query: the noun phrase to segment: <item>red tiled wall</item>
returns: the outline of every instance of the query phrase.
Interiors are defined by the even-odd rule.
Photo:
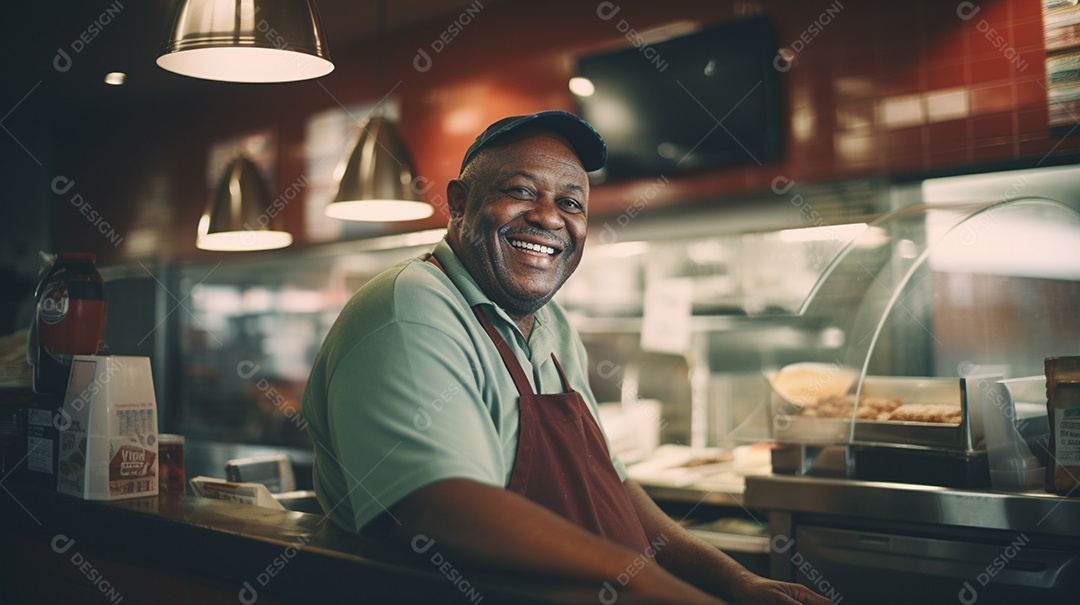
[[[901,2],[761,2],[777,18],[781,42],[793,47],[804,33],[809,39],[785,75],[790,123],[787,156],[782,162],[691,177],[696,185],[682,187],[702,196],[762,187],[778,174],[797,181],[822,181],[862,176],[964,169],[1015,160],[1036,165],[1049,154],[1077,148],[1080,138],[1051,137],[1048,130],[1041,3],[1037,0],[987,0],[977,3],[924,0]],[[889,110],[918,107],[919,111],[907,120]]]
[[[59,147],[60,172],[78,180],[81,192],[124,233],[159,238],[159,255],[166,258],[201,257],[208,254],[194,249],[195,229],[205,201],[205,157],[211,143],[272,125],[278,137],[277,191],[302,178],[304,121],[313,113],[336,105],[376,101],[396,82],[402,129],[420,173],[437,183],[427,196],[439,206],[447,180],[454,178],[461,156],[477,130],[501,116],[550,108],[574,109],[566,84],[578,55],[629,44],[617,26],[620,19],[641,32],[679,20],[703,25],[731,19],[738,12],[765,10],[775,17],[781,44],[791,47],[803,36],[806,40],[783,79],[790,122],[785,159],[765,165],[719,169],[675,177],[663,189],[653,189],[649,208],[704,200],[721,205],[725,196],[767,189],[778,175],[800,183],[947,169],[961,171],[1010,160],[1034,166],[1048,154],[1077,149],[1080,137],[1052,137],[1048,131],[1040,0],[951,1],[787,0],[723,3],[708,0],[658,3],[641,0],[623,0],[615,20],[598,19],[596,2],[553,0],[542,3],[505,2],[489,5],[437,54],[429,71],[415,71],[412,59],[448,28],[450,19],[392,36],[383,47],[334,48],[335,72],[319,81],[270,86],[206,85],[206,96],[175,100],[171,108],[136,108],[79,122],[63,129],[69,143]],[[133,257],[129,249],[103,246],[101,236],[61,200],[53,216],[54,233],[63,233],[69,249],[96,249],[107,261]],[[618,214],[655,182],[650,178],[595,187],[591,203],[594,217]],[[303,208],[294,203],[285,210],[294,235],[303,243]],[[441,212],[428,221],[385,227],[388,231],[445,225]],[[464,115],[473,122],[468,133],[452,128]],[[150,147],[152,141],[172,141],[171,145]],[[395,82],[379,81],[380,72]],[[155,211],[143,211],[151,200]]]

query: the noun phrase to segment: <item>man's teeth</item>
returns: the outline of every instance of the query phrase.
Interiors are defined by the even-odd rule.
[[[555,250],[551,247],[515,240],[511,240],[510,242],[512,246],[525,250],[551,255],[555,255]]]

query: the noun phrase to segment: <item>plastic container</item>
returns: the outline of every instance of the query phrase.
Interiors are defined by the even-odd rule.
[[[1047,404],[1051,435],[1050,444],[1051,463],[1047,465],[1046,480],[1046,491],[1065,496],[1080,496],[1080,420],[1080,356],[1066,357],[1051,357],[1044,360],[1046,380]]]
[[[73,355],[92,355],[102,353],[106,349],[104,339],[107,311],[103,281],[95,266],[96,255],[88,253],[59,253],[55,258],[53,265],[46,271],[35,292],[37,307],[28,342],[28,357],[34,368],[34,392],[63,394],[66,388]]]
[[[1042,375],[1002,380],[997,378],[968,377],[968,390],[972,405],[980,408],[984,427],[991,488],[1008,491],[1024,491],[1040,488],[1045,474],[1045,464],[1032,452],[1024,433],[1043,432],[1046,428],[1042,398],[1045,384]],[[1033,429],[1027,430],[1029,424]]]

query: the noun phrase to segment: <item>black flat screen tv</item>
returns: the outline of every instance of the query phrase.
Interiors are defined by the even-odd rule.
[[[651,44],[637,44],[614,51],[578,58],[577,75],[589,80],[595,89],[591,95],[577,95],[579,114],[597,128],[607,142],[610,153],[606,167],[594,176],[599,181],[674,174],[715,167],[762,164],[782,157],[784,133],[780,87],[780,72],[774,65],[778,50],[772,19],[767,15],[757,15],[712,26],[692,33]]]

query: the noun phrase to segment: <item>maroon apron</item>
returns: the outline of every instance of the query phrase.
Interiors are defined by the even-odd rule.
[[[471,309],[495,345],[518,390],[519,430],[517,454],[508,489],[518,493],[592,532],[641,552],[647,549],[648,541],[629,497],[613,465],[602,433],[581,395],[572,389],[554,353],[551,353],[565,392],[556,394],[535,394],[524,370],[511,349],[477,305]],[[446,273],[432,255],[427,260]]]

